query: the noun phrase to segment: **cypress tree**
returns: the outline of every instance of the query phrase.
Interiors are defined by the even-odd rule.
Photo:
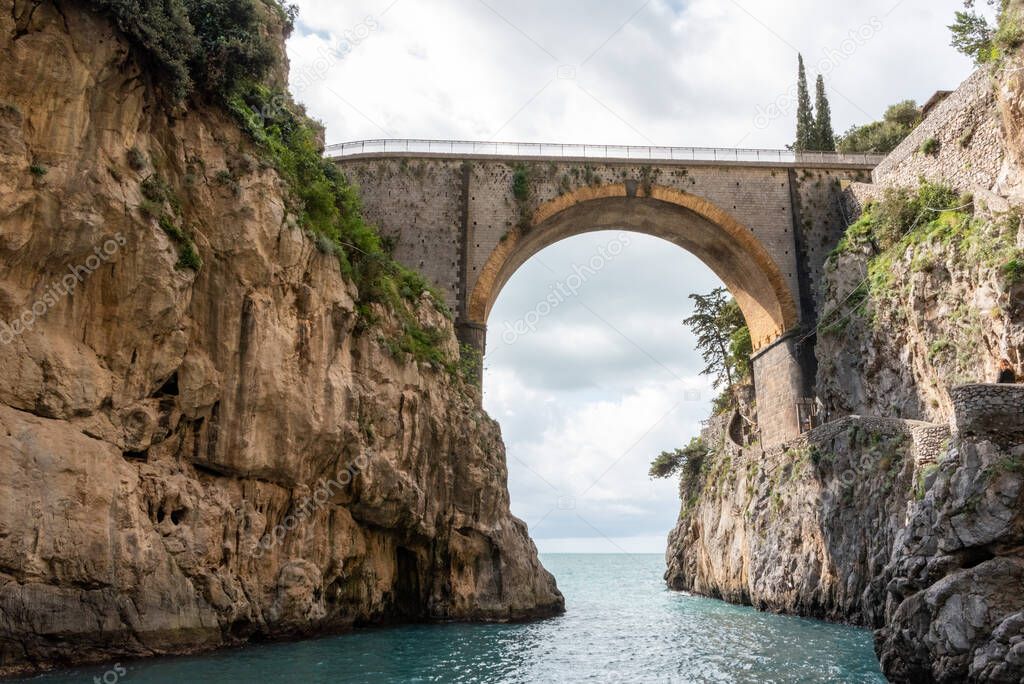
[[[798,100],[796,141],[793,147],[795,151],[804,151],[813,149],[815,141],[815,123],[810,98],[803,58],[799,54],[798,85]]]
[[[819,151],[834,152],[837,148],[831,118],[830,104],[827,98],[823,76],[819,75],[817,79],[816,90],[816,102],[815,140],[814,149]]]

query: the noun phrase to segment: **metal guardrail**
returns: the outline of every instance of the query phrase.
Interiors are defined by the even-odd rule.
[[[877,165],[885,157],[880,155],[848,154],[820,152],[795,152],[791,150],[599,145],[454,141],[403,139],[378,139],[337,144],[326,146],[325,155],[328,159],[408,153],[453,156],[533,157],[665,161],[711,161],[761,163],[817,163],[869,167]]]

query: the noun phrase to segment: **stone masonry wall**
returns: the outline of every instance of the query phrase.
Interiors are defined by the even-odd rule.
[[[978,188],[988,191],[995,186],[1003,163],[1004,151],[1001,139],[1001,128],[990,75],[986,70],[979,70],[966,80],[959,88],[936,107],[929,115],[874,171],[874,182],[879,185],[912,187],[917,185],[921,177],[934,181],[943,181],[962,191],[972,191]],[[933,138],[939,145],[937,153],[929,154],[922,151],[922,146]]]
[[[999,444],[1012,445],[1024,443],[1024,385],[973,384],[956,387],[950,391],[953,404],[952,429],[959,435],[973,437],[989,438]]]
[[[458,301],[459,263],[462,240],[461,221],[462,213],[461,164],[409,159],[389,159],[346,164],[343,170],[360,189],[364,216],[368,222],[381,228],[382,234],[395,241],[395,256],[403,264],[420,272],[444,294],[447,305],[455,312]]]
[[[771,447],[799,433],[796,400],[804,395],[803,373],[795,354],[796,340],[793,335],[781,340],[754,357],[753,362],[754,385],[757,389],[758,403],[758,425],[760,429],[762,446]]]
[[[912,445],[911,454],[918,466],[938,461],[952,433],[949,426],[921,421],[852,415],[819,426],[797,438],[767,449],[766,452],[770,458],[779,458],[784,452],[807,448],[832,442],[839,435],[851,429],[878,435],[907,437]]]
[[[861,215],[868,204],[882,198],[884,191],[882,186],[869,183],[855,182],[847,185],[843,191],[841,202],[842,213],[847,226],[855,222]]]
[[[794,299],[798,299],[796,259],[792,231],[792,209],[786,169],[757,167],[698,165],[644,165],[633,163],[528,162],[525,166],[530,183],[530,211],[568,191],[589,185],[610,185],[633,179],[686,192],[707,199],[733,216],[760,239],[788,282]],[[521,214],[511,193],[514,163],[479,161],[474,163],[470,201],[470,240],[468,276],[471,290],[499,239],[520,220]]]
[[[821,289],[826,261],[848,226],[847,216],[843,202],[843,182],[852,178],[856,181],[868,180],[870,176],[866,171],[853,173],[832,169],[808,169],[794,171],[797,206],[797,217],[799,221],[799,246],[806,275],[811,302],[816,310],[820,307],[824,294]]]
[[[366,217],[396,241],[396,258],[426,275],[445,295],[450,306],[457,311],[460,292],[471,292],[491,253],[507,233],[541,204],[580,187],[621,183],[627,180],[667,187],[705,198],[735,217],[761,240],[790,286],[795,301],[799,301],[799,274],[793,228],[794,210],[787,166],[699,162],[643,164],[621,161],[467,159],[422,156],[338,159],[341,170],[360,187]],[[800,202],[809,216],[807,242],[813,282],[835,237],[831,226],[822,232],[817,226],[833,224],[819,217],[834,211],[833,184],[835,180],[862,178],[866,170],[823,167],[797,171]],[[520,166],[526,171],[530,200],[518,202],[512,192],[515,169]],[[469,182],[463,198],[463,164],[470,164]]]

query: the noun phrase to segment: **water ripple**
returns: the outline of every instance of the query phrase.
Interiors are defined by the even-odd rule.
[[[558,579],[567,601],[567,615],[526,625],[423,625],[361,631],[348,635],[290,644],[263,645],[206,656],[129,663],[122,681],[160,684],[248,682],[456,683],[460,684],[593,682],[872,683],[885,682],[874,656],[870,631],[814,621],[759,613],[752,609],[667,591],[661,579],[665,561],[659,556],[548,555],[542,560]],[[102,681],[106,667],[59,673],[29,680],[40,683]]]

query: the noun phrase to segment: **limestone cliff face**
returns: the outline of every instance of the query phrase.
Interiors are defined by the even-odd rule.
[[[904,521],[915,473],[914,444],[910,430],[898,421],[849,419],[816,432],[801,441],[764,453],[758,449],[730,450],[719,447],[708,456],[699,471],[682,478],[683,512],[669,540],[667,581],[672,588],[756,606],[761,609],[876,627],[883,623],[886,581],[881,577]]]
[[[369,622],[419,618],[509,620],[557,614],[564,603],[520,521],[510,515],[501,433],[460,379],[388,353],[387,339],[401,324],[385,310],[368,330],[357,329],[354,287],[341,277],[336,258],[321,254],[286,209],[280,182],[225,114],[204,108],[171,114],[154,99],[152,83],[123,39],[105,20],[73,3],[5,2],[0,13],[0,330],[0,670],[215,647],[251,638],[321,632]],[[179,246],[143,210],[141,183],[158,177],[177,197],[204,264],[197,271],[179,267]],[[415,313],[422,323],[442,329],[449,359],[458,353],[450,324],[426,296]]]
[[[952,414],[951,389],[957,385],[995,380],[998,362],[1005,357],[1024,369],[1024,282],[1008,279],[1002,259],[990,259],[986,253],[994,245],[1024,243],[1024,225],[1016,214],[990,214],[979,210],[978,217],[985,222],[974,240],[958,243],[935,238],[893,258],[890,268],[897,276],[890,288],[872,291],[868,298],[856,290],[868,275],[869,250],[848,251],[837,256],[826,269],[824,312],[834,312],[835,325],[825,326],[818,336],[816,351],[819,362],[817,389],[830,418],[853,414],[948,422]]]
[[[681,518],[669,538],[667,582],[672,587],[774,610],[858,624],[876,629],[876,648],[886,676],[894,682],[1024,682],[1024,498],[1024,388],[955,388],[965,383],[993,382],[1000,357],[1024,371],[1024,280],[1019,274],[1024,237],[1019,188],[1024,88],[1017,57],[996,76],[989,111],[970,113],[987,121],[999,115],[1000,167],[987,187],[956,187],[975,194],[976,221],[955,232],[937,231],[885,256],[885,275],[863,290],[873,249],[845,249],[826,267],[819,308],[827,318],[817,336],[818,392],[830,423],[777,450],[741,449],[720,431],[704,435],[711,454],[683,474]],[[859,200],[880,195],[884,188],[862,185]],[[1013,396],[1009,414],[1000,408],[1002,392]],[[951,158],[971,156],[967,138]],[[943,180],[942,168],[931,168],[933,180]],[[965,176],[959,168],[949,170],[951,179]],[[910,156],[900,163],[913,169]]]
[[[1020,682],[1024,676],[1024,464],[1024,445],[994,439],[957,439],[938,470],[927,474],[927,494],[922,501],[911,504],[908,524],[899,534],[894,554],[883,575],[888,582],[884,627],[876,633],[877,651],[888,678],[901,682]],[[1015,397],[1018,404],[1024,399],[1024,389]]]
[[[875,627],[877,651],[886,676],[893,682],[1019,682],[1024,675],[1024,480],[1024,449],[1018,438],[998,439],[984,429],[949,435],[943,427],[892,419],[850,418],[816,429],[801,440],[767,453],[719,447],[682,479],[683,512],[668,546],[666,579],[670,587],[774,611]],[[1014,388],[1011,421],[1024,431],[1024,388]]]

